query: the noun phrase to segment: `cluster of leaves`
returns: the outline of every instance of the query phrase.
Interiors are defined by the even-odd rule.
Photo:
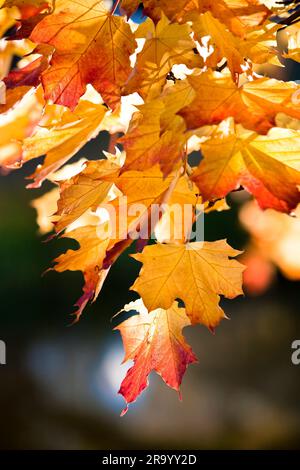
[[[69,250],[55,260],[55,271],[82,271],[84,278],[83,294],[77,302],[76,321],[80,316],[87,303],[96,300],[111,266],[134,241],[133,233],[138,232],[147,224],[154,204],[190,204],[194,209],[194,222],[199,203],[208,211],[228,209],[225,198],[230,192],[242,187],[253,195],[262,209],[271,208],[289,215],[300,203],[300,130],[285,124],[290,120],[300,120],[300,86],[293,82],[286,82],[258,74],[265,63],[281,67],[280,54],[300,62],[300,29],[296,2],[278,2],[270,0],[119,0],[112,5],[101,0],[0,0],[0,32],[2,36],[0,52],[0,92],[4,102],[0,106],[0,166],[10,169],[20,167],[27,161],[45,155],[32,177],[31,188],[39,187],[45,179],[52,181],[56,188],[35,202],[44,231],[54,228],[56,234],[75,239],[79,244],[78,250]],[[119,390],[129,405],[147,385],[149,373],[154,369],[170,387],[179,390],[187,365],[197,360],[182,334],[184,326],[200,323],[213,330],[226,315],[219,304],[221,294],[230,299],[241,294],[243,266],[233,258],[240,254],[223,240],[212,242],[191,242],[186,231],[179,238],[164,230],[166,222],[172,226],[173,220],[167,208],[155,226],[156,244],[146,245],[147,239],[136,243],[138,253],[132,257],[144,264],[132,288],[141,298],[125,306],[124,311],[134,310],[139,313],[119,325],[125,348],[125,358],[134,361]],[[126,227],[118,236],[99,236],[99,230],[104,232],[108,221],[101,218],[101,210],[108,201],[117,211],[124,203],[124,196],[128,203],[143,203],[144,211],[128,216]],[[110,150],[94,160],[65,165],[86,143],[104,130],[111,134]],[[277,37],[283,25],[287,25],[289,51],[279,52]],[[202,159],[197,167],[191,166],[190,154],[201,150]],[[144,15],[139,25],[131,19],[141,7]],[[54,226],[44,217],[52,211]],[[11,67],[15,56],[20,58],[16,67]],[[285,120],[278,121],[278,115],[285,116]]]

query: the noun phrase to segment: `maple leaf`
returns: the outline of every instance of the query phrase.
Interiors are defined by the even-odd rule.
[[[138,91],[141,96],[148,101],[158,96],[162,89],[167,75],[175,64],[184,64],[190,68],[200,67],[204,64],[199,54],[195,52],[195,44],[191,37],[191,27],[187,24],[182,25],[172,24],[163,13],[160,20],[156,26],[150,18],[140,25],[135,34],[136,38],[146,38],[144,46],[137,56],[135,67],[125,87],[125,92],[129,94]]]
[[[148,313],[140,299],[125,306],[124,311],[136,310],[139,314],[133,316],[115,328],[121,332],[125,351],[124,361],[133,360],[135,364],[129,370],[121,385],[119,392],[125,398],[127,405],[122,412],[121,417],[127,412],[129,403],[134,402],[138,396],[148,385],[148,377],[151,371],[155,370],[163,379],[168,386],[179,391],[183,376],[188,365],[198,361],[191,348],[186,342],[182,334],[182,329],[191,324],[183,308],[179,308],[176,301],[168,310],[160,308]]]
[[[241,128],[236,128],[230,120],[223,123],[207,141],[203,143],[201,147],[204,157],[199,166],[193,174],[192,179],[198,186],[204,199],[208,200],[223,197],[241,185],[254,195],[262,208],[273,208],[285,212],[289,212],[296,207],[300,199],[300,193],[298,187],[300,183],[300,162],[298,157],[300,150],[299,131],[274,129],[266,136],[260,136],[251,132],[244,132]]]
[[[167,201],[164,205],[164,211],[159,221],[155,226],[155,234],[156,238],[160,243],[173,242],[184,242],[189,239],[192,226],[196,219],[195,215],[191,213],[191,209],[193,212],[202,201],[198,194],[197,187],[190,180],[188,176],[185,174],[180,177]]]
[[[8,0],[3,2],[3,7],[0,12],[1,24],[3,27],[3,31],[0,27],[0,35],[2,35],[1,31],[5,32],[9,28],[14,27],[14,32],[10,32],[10,39],[19,39],[28,38],[33,29],[39,21],[45,17],[51,11],[51,1],[48,2],[43,0]],[[10,22],[6,25],[4,19]]]
[[[68,183],[63,183],[61,197],[58,203],[58,213],[59,219],[55,223],[57,231],[61,231],[73,222],[89,208],[94,209],[104,207],[100,202],[107,194],[113,182],[122,193],[110,201],[110,208],[116,216],[116,220],[109,219],[106,223],[99,223],[99,219],[93,225],[85,226],[67,232],[64,236],[75,239],[81,245],[79,250],[69,250],[54,261],[58,264],[53,268],[60,272],[67,270],[79,270],[83,272],[85,280],[83,297],[76,304],[79,308],[77,315],[78,319],[88,301],[96,298],[107,274],[108,270],[118,257],[139,235],[139,228],[148,238],[151,223],[148,227],[151,205],[160,204],[167,200],[173,188],[179,180],[172,175],[165,179],[157,167],[142,173],[134,171],[125,172],[118,177],[119,167],[108,161],[101,162],[91,162],[88,167],[78,174]],[[127,210],[135,204],[136,210],[129,214]],[[73,197],[76,192],[79,199]],[[144,223],[146,228],[143,230]]]
[[[179,174],[173,173],[165,178],[157,166],[143,172],[135,171],[128,171],[121,174],[115,181],[115,185],[121,191],[122,195],[109,203],[115,214],[117,214],[115,224],[117,228],[117,238],[112,237],[108,249],[103,265],[106,268],[110,266],[124,250],[136,239],[141,238],[145,240],[149,238],[157,223],[161,214],[156,212],[160,210],[160,206],[168,202],[173,193],[181,182]]]
[[[46,116],[44,120],[53,112],[55,118],[55,111],[59,113],[60,119],[58,123],[55,121],[51,123],[51,117],[47,125],[36,128],[32,136],[23,141],[23,161],[25,162],[46,154],[46,157],[42,165],[38,167],[34,174],[30,177],[35,179],[28,187],[39,187],[44,180],[52,173],[69,160],[73,155],[91,139],[97,136],[100,130],[101,123],[107,109],[101,104],[94,103],[85,100],[81,100],[73,113],[69,109],[54,106],[54,108],[50,105],[45,111]]]
[[[252,63],[261,64],[268,62],[276,57],[277,51],[276,33],[280,26],[272,24],[266,25],[261,29],[254,32],[247,33],[245,38],[238,37],[228,31],[225,25],[213,16],[210,12],[201,15],[197,14],[190,15],[188,19],[193,21],[193,29],[195,33],[195,37],[199,42],[206,49],[205,53],[206,57],[205,64],[210,67],[215,68],[225,59],[234,81],[238,80],[238,76],[251,67]]]
[[[185,21],[187,16],[192,12],[198,13],[203,13],[210,11],[217,18],[221,21],[236,35],[243,37],[246,32],[259,25],[265,20],[269,12],[268,8],[256,0],[177,0],[175,3],[168,0],[144,0],[143,5],[144,5],[146,14],[158,21],[162,11],[166,14],[169,19],[173,21],[175,20],[180,22]]]
[[[60,196],[58,200],[58,210],[55,215],[58,219],[55,223],[56,232],[60,232],[77,219],[90,208],[96,209],[106,198],[121,168],[109,160],[99,160],[101,161],[88,162],[86,168],[72,178],[60,183]]]
[[[295,118],[300,119],[300,107],[293,98],[300,88],[293,82],[284,82],[279,80],[262,77],[245,83],[239,87],[233,82],[229,74],[209,71],[201,74],[188,77],[185,86],[188,94],[188,85],[194,92],[194,98],[190,104],[179,111],[179,115],[183,116],[189,129],[195,129],[204,125],[216,124],[229,117],[234,117],[236,123],[240,123],[246,128],[251,129],[264,134],[275,125],[275,118],[279,112]]]
[[[15,90],[9,90],[7,98],[7,104],[0,106],[1,115],[0,116],[0,165],[9,168],[17,168],[21,166],[22,156],[22,141],[30,135],[38,123],[41,118],[43,107],[43,100],[40,93],[27,87],[21,87]]]
[[[41,11],[47,8],[51,5],[52,1],[38,0],[5,0],[3,4],[3,7],[11,8],[16,7],[20,13],[22,19],[26,19],[35,15]]]
[[[224,240],[213,242],[197,242],[185,244],[158,244],[146,247],[141,254],[131,255],[137,260],[144,263],[139,276],[131,288],[139,293],[145,305],[149,311],[159,308],[168,309],[177,297],[185,303],[186,312],[192,324],[201,323],[213,330],[225,315],[219,304],[219,293],[229,298],[233,298],[243,293],[241,289],[243,266],[235,260],[231,260],[227,258],[237,256],[240,252],[231,248]]]
[[[53,269],[59,272],[63,272],[67,270],[72,271],[82,271],[84,276],[85,283],[83,289],[83,294],[75,305],[77,309],[73,314],[75,317],[75,322],[79,320],[83,310],[88,302],[96,298],[103,284],[108,273],[109,269],[103,270],[101,268],[109,242],[108,238],[101,235],[101,230],[105,230],[104,227],[97,225],[91,225],[80,227],[63,235],[63,237],[73,238],[79,243],[80,247],[76,250],[69,250],[55,259],[55,265]]]
[[[139,1],[141,0],[121,0],[120,3],[120,8],[121,12],[126,14],[129,17],[137,10],[141,2]]]
[[[34,29],[30,37],[34,42],[50,44],[56,48],[52,57],[50,68],[42,74],[42,81],[45,91],[45,98],[50,100],[54,103],[64,105],[74,109],[80,97],[84,94],[87,84],[92,84],[110,107],[115,108],[120,100],[121,88],[126,81],[131,71],[129,57],[135,50],[135,41],[134,36],[129,26],[122,17],[116,16],[107,11],[102,1],[87,0],[83,3],[79,3],[73,0],[56,0],[54,13],[45,17]]]
[[[262,211],[254,201],[248,201],[241,209],[239,215],[240,221],[245,229],[249,232],[250,237],[250,246],[247,247],[247,252],[244,256],[246,263],[251,265],[252,259],[263,259],[266,264],[269,263],[269,271],[273,272],[276,265],[288,280],[299,281],[300,277],[300,254],[299,247],[300,225],[300,205],[298,205],[294,212],[294,217],[272,210]],[[254,274],[253,270],[248,273],[246,280],[251,284],[255,284]],[[264,291],[268,283],[263,285]],[[268,282],[272,280],[269,275]]]
[[[47,50],[42,47],[34,49],[33,60],[28,63],[23,67],[13,70],[3,79],[7,89],[14,88],[22,86],[33,86],[37,87],[40,83],[41,78],[40,77],[43,71],[47,69],[49,64],[49,59],[47,56]],[[38,58],[35,54],[39,54]]]
[[[288,42],[287,47],[288,45],[288,50],[284,55],[285,58],[294,60],[295,61],[300,62],[300,27],[299,22],[295,24],[286,29],[285,33],[287,36]]]
[[[126,135],[120,139],[126,152],[126,159],[123,170],[141,170],[150,168],[159,163],[162,171],[165,176],[178,167],[178,162],[184,157],[184,146],[188,137],[184,134],[185,128],[184,120],[178,116],[173,115],[171,110],[167,111],[167,107],[161,98],[137,107],[140,109],[134,114],[130,123],[128,131]]]
[[[268,8],[258,0],[199,0],[199,6],[202,10],[210,10],[214,16],[224,23],[229,29],[231,31],[238,36],[244,37],[245,33],[249,31],[263,23],[269,12]]]

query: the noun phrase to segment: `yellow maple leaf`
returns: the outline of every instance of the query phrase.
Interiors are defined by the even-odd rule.
[[[126,153],[126,158],[123,170],[141,170],[150,168],[159,163],[164,175],[167,175],[177,167],[184,154],[184,146],[188,136],[184,135],[185,127],[184,120],[169,110],[161,97],[138,107],[139,111],[134,114],[130,123],[127,134],[119,140],[124,146]]]
[[[231,260],[227,258],[237,256],[240,252],[231,248],[224,240],[213,242],[197,242],[179,245],[175,244],[158,244],[146,247],[141,254],[131,255],[137,260],[144,263],[139,276],[131,288],[139,293],[146,307],[150,311],[160,308],[169,309],[174,300],[178,298],[184,302],[187,314],[193,324],[201,323],[212,329],[218,325],[220,321],[225,315],[219,304],[219,293],[231,299],[242,293],[242,278],[243,266],[235,260]]]
[[[24,140],[23,145],[23,161],[28,161],[32,159],[46,154],[46,157],[42,165],[38,167],[34,174],[31,176],[35,181],[27,187],[39,187],[46,178],[65,163],[87,142],[99,133],[102,120],[107,110],[105,106],[84,100],[81,100],[73,113],[69,110],[60,106],[54,108],[51,106],[46,107],[42,125],[36,129],[32,136]],[[47,114],[49,110],[49,122],[47,122]],[[58,112],[59,121],[56,123],[57,117],[56,112]]]
[[[7,104],[0,106],[0,110],[4,111],[0,115],[0,165],[10,168],[17,168],[21,166],[23,157],[22,152],[22,141],[32,133],[41,118],[43,109],[43,99],[40,90],[32,90],[27,87],[19,87],[22,89],[8,90],[12,92],[7,94]]]
[[[120,170],[120,167],[109,160],[90,161],[81,172],[70,179],[60,183],[60,196],[58,200],[58,210],[56,214],[55,231],[60,232],[77,219],[90,208],[95,209],[104,201],[108,194]]]
[[[156,26],[150,18],[140,25],[135,34],[135,38],[147,38],[142,50],[138,53],[135,66],[128,82],[125,87],[125,92],[128,93],[138,92],[144,99],[148,101],[158,96],[162,89],[167,75],[175,64],[184,64],[190,68],[200,67],[204,64],[200,56],[195,49],[195,44],[191,36],[191,27],[187,24],[181,25],[170,22],[163,13],[160,20]]]
[[[285,30],[285,33],[287,37],[287,39],[288,45],[287,43],[288,50],[284,55],[285,58],[294,60],[295,61],[300,62],[300,27],[299,22],[295,24],[294,24]]]
[[[209,67],[216,68],[218,64],[225,60],[234,80],[247,69],[251,69],[252,63],[259,64],[265,63],[275,58],[277,53],[276,46],[277,48],[276,33],[279,26],[270,23],[264,26],[263,28],[247,34],[245,38],[241,38],[228,31],[225,25],[211,14],[211,12],[200,15],[196,13],[187,18],[193,21],[192,29],[195,31],[195,37],[203,47],[205,46],[205,64]]]

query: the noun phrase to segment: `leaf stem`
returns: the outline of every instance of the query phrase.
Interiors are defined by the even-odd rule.
[[[107,151],[111,154],[114,154],[115,152],[115,148],[119,137],[119,133],[117,132],[118,133],[110,134],[109,140],[108,147]]]
[[[112,7],[111,14],[112,15],[114,15],[119,5],[120,1],[121,0],[116,0]]]

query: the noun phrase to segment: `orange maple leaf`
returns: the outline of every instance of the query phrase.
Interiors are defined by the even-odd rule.
[[[246,32],[259,25],[265,20],[269,12],[268,8],[258,0],[177,0],[175,3],[168,0],[144,0],[143,4],[145,9],[146,14],[158,21],[162,11],[167,15],[170,20],[179,22],[186,21],[186,16],[192,12],[203,13],[211,11],[213,15],[221,21],[235,34],[243,37]],[[128,0],[125,2],[129,4]],[[133,0],[133,4],[136,2]]]
[[[73,0],[58,0],[55,4],[54,13],[45,17],[34,29],[30,37],[35,43],[45,43],[54,46],[55,50],[52,57],[50,68],[42,74],[42,81],[45,91],[45,98],[55,103],[64,105],[74,109],[80,97],[84,94],[87,84],[92,84],[101,94],[106,103],[113,108],[120,102],[121,88],[127,79],[131,71],[129,57],[135,50],[135,40],[129,25],[125,22],[124,18],[115,16],[106,9],[102,1],[87,0],[83,3],[79,3]]]
[[[240,87],[235,84],[228,73],[221,73],[209,71],[188,78],[181,86],[186,88],[186,94],[189,87],[194,93],[194,100],[178,112],[183,116],[189,129],[194,129],[201,126],[219,123],[228,117],[233,117],[236,123],[241,123],[244,127],[264,134],[275,125],[275,118],[279,112],[300,120],[300,108],[297,102],[292,99],[300,89],[299,85],[292,82],[286,82],[265,77],[257,78],[251,81],[247,81]]]
[[[273,208],[283,212],[289,212],[296,207],[300,200],[300,192],[298,188],[300,183],[300,143],[298,131],[285,129],[274,129],[266,136],[259,136],[255,133],[246,131],[236,126],[230,121],[224,121],[208,140],[201,145],[204,158],[192,176],[193,181],[197,184],[202,195],[205,200],[217,199],[224,196],[241,185],[254,195],[262,208]]]
[[[186,343],[181,330],[191,324],[183,308],[179,308],[176,301],[167,311],[161,308],[148,312],[140,299],[125,306],[124,311],[136,310],[139,314],[133,316],[115,328],[121,332],[125,350],[124,362],[128,360],[134,360],[134,365],[129,370],[121,385],[119,393],[123,395],[127,404],[121,415],[122,416],[128,411],[128,404],[134,402],[138,396],[148,385],[148,377],[151,371],[155,370],[163,379],[168,386],[179,391],[183,376],[188,365],[198,361],[190,346]]]

